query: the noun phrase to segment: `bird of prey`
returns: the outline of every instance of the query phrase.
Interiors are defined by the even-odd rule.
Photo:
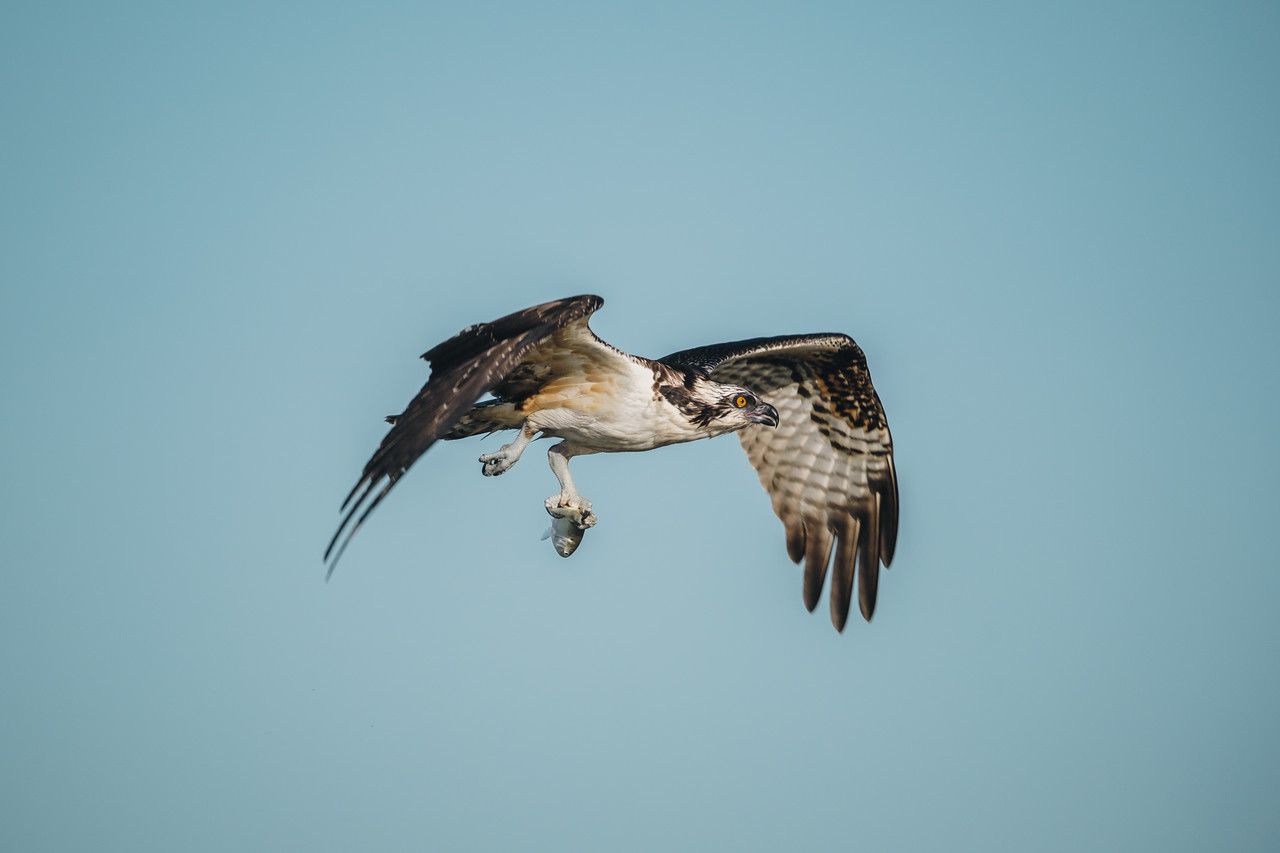
[[[736,433],[785,528],[787,553],[794,562],[804,562],[803,602],[811,612],[817,605],[830,567],[830,614],[837,631],[845,628],[856,580],[860,612],[870,621],[876,604],[879,565],[890,566],[898,531],[898,493],[889,428],[860,347],[846,334],[828,333],[756,338],[683,350],[656,360],[627,354],[595,336],[587,320],[604,302],[599,296],[583,295],[548,302],[466,329],[422,354],[432,367],[427,383],[400,414],[386,417],[392,425],[342,505],[343,518],[325,552],[330,574],[353,535],[398,481],[435,442],[507,430],[517,431],[513,441],[479,458],[484,476],[497,476],[510,469],[535,437],[558,438],[547,454],[561,491],[546,500],[558,552],[567,557],[597,519],[589,502],[579,494],[568,470],[571,457],[603,452],[646,451],[672,444]]]

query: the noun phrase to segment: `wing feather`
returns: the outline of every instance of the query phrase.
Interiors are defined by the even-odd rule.
[[[812,612],[820,597],[829,565],[832,579],[829,597],[832,622],[841,631],[846,623],[856,582],[859,610],[868,621],[875,611],[880,566],[892,562],[898,529],[898,494],[891,435],[861,349],[846,334],[825,334],[759,338],[682,351],[662,359],[664,363],[701,371],[718,381],[737,383],[756,392],[779,411],[778,428],[754,426],[738,432],[739,439],[785,527],[788,556],[795,562],[804,561],[803,601]]]
[[[324,560],[330,561],[327,577],[331,575],[352,537],[404,473],[483,397],[530,357],[554,346],[580,346],[582,341],[590,341],[612,351],[585,328],[588,317],[604,303],[599,296],[585,295],[552,301],[505,316],[493,322],[471,326],[422,354],[431,365],[429,380],[401,414],[389,419],[393,424],[342,504],[343,517],[325,551]],[[580,323],[585,334],[554,338],[555,331]]]
[[[815,609],[820,598],[831,557],[834,541],[831,531],[823,520],[806,520],[807,547],[805,553],[805,560],[803,590],[803,598],[806,608],[811,612]]]
[[[855,576],[855,561],[859,554],[858,548],[860,523],[857,518],[846,516],[842,521],[837,540],[837,546],[829,600],[832,623],[838,631],[843,631],[849,613]]]

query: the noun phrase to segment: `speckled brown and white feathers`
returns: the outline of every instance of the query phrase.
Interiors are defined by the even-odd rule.
[[[778,428],[748,428],[737,434],[785,528],[788,554],[794,562],[805,561],[803,601],[813,611],[820,597],[829,566],[833,566],[829,600],[833,625],[841,631],[847,620],[856,575],[860,611],[869,621],[875,609],[880,564],[888,566],[893,558],[898,526],[898,496],[891,437],[881,403],[873,387],[863,353],[852,339],[842,333],[753,339],[683,351],[660,360],[666,364],[703,371],[716,380],[736,383],[751,389],[779,410]]]

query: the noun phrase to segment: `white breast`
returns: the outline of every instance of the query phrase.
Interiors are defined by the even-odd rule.
[[[562,394],[551,407],[541,408],[529,417],[529,424],[547,435],[565,439],[587,452],[616,452],[641,451],[706,437],[708,433],[693,426],[675,407],[654,392],[652,371],[640,364],[626,375],[606,384],[596,384],[579,394]]]

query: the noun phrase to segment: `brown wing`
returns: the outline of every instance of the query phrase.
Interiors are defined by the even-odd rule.
[[[585,327],[588,317],[602,306],[603,300],[595,295],[582,295],[545,303],[509,315],[492,322],[472,326],[422,354],[432,367],[427,383],[401,414],[389,419],[393,424],[341,506],[345,513],[323,556],[326,561],[333,555],[326,577],[330,576],[354,534],[400,478],[435,442],[443,437],[484,396],[514,373],[529,358],[550,344],[554,331],[575,324],[582,324],[584,335],[562,336],[560,340],[590,341],[596,350],[603,346]],[[346,536],[334,552],[345,530]]]
[[[737,434],[785,527],[788,553],[794,562],[805,561],[803,600],[809,610],[816,608],[834,550],[835,559],[829,598],[833,625],[843,631],[850,608],[856,568],[859,608],[868,621],[875,609],[880,564],[888,567],[893,557],[898,527],[898,494],[891,439],[883,408],[872,384],[863,353],[853,340],[839,333],[749,340],[686,351],[662,360],[708,370],[714,379],[748,387],[780,411],[778,428],[750,427]]]

